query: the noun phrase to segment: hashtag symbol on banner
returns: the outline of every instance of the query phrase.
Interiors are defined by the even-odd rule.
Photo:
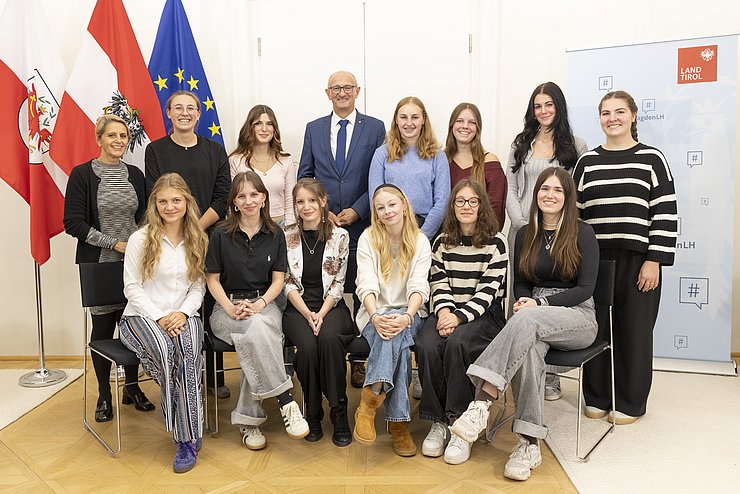
[[[698,157],[695,153],[693,156],[692,154],[692,160],[693,162],[697,162],[698,161]]]
[[[688,286],[688,290],[687,290],[689,297],[697,297],[700,291],[699,285],[695,283],[693,283]]]

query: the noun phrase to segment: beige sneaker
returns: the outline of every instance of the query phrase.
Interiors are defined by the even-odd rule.
[[[240,427],[240,431],[242,435],[242,442],[249,450],[260,450],[266,447],[266,441],[265,437],[257,426],[242,425]]]

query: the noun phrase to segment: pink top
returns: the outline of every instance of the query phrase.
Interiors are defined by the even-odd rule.
[[[298,164],[291,160],[291,155],[280,157],[266,173],[257,170],[253,170],[259,175],[269,193],[270,209],[270,216],[274,218],[285,216],[285,224],[289,225],[295,223],[292,193],[296,183]],[[231,155],[229,161],[232,181],[237,173],[244,172],[250,169],[244,155]]]

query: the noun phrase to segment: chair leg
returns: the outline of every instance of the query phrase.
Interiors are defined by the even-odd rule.
[[[499,428],[513,419],[515,415],[515,411],[513,411],[508,415],[506,415],[506,410],[508,407],[508,399],[507,394],[505,391],[502,395],[503,404],[501,410],[493,420],[489,416],[489,424],[487,424],[486,439],[489,443],[493,443],[496,434]]]
[[[581,422],[584,411],[583,408],[583,369],[586,362],[583,362],[579,368],[578,377],[578,385],[579,389],[578,398],[578,416],[576,442],[576,455],[578,459],[584,462],[588,462],[591,454],[607,435],[614,430],[615,424],[612,422],[606,430],[584,456],[581,456],[580,451]]]
[[[114,403],[116,407],[115,413],[116,417],[116,426],[117,446],[115,451],[92,426],[87,417],[86,364],[85,360],[85,366],[83,370],[85,377],[83,384],[85,388],[83,403],[85,408],[83,422],[84,428],[90,432],[107,451],[111,457],[116,457],[120,452],[122,448],[121,419],[121,413],[119,389],[119,381],[118,372],[116,372],[115,381],[115,399]],[[112,365],[118,367],[117,363],[104,355],[96,352],[111,362]],[[86,346],[91,352],[95,351]]]

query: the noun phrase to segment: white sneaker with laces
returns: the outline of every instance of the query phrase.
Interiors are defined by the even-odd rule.
[[[440,457],[444,452],[446,446],[450,439],[450,433],[447,425],[441,422],[435,421],[432,425],[430,430],[423,442],[422,447],[422,455],[430,457]]]
[[[266,440],[259,427],[255,426],[244,425],[239,427],[242,435],[242,442],[249,450],[262,450],[266,445]]]
[[[472,443],[465,440],[453,433],[444,453],[444,461],[448,464],[455,465],[463,463],[469,459],[472,447]]]
[[[546,374],[545,391],[544,399],[548,401],[554,401],[560,399],[562,395],[561,390],[560,379],[558,375]]]
[[[304,418],[297,403],[294,401],[291,402],[280,408],[281,413],[288,436],[294,439],[301,439],[308,435],[310,429],[307,422]]]
[[[422,387],[420,381],[419,375],[418,374],[418,370],[412,370],[412,397],[417,400],[421,399],[422,391]]]
[[[477,440],[481,432],[485,431],[489,415],[489,409],[492,404],[490,400],[476,400],[471,402],[467,409],[455,422],[450,429],[451,432],[471,443]]]
[[[535,443],[531,443],[526,439],[520,437],[519,442],[515,447],[510,457],[505,466],[504,475],[506,478],[523,481],[529,479],[531,475],[531,471],[539,466],[542,460],[539,446]]]

